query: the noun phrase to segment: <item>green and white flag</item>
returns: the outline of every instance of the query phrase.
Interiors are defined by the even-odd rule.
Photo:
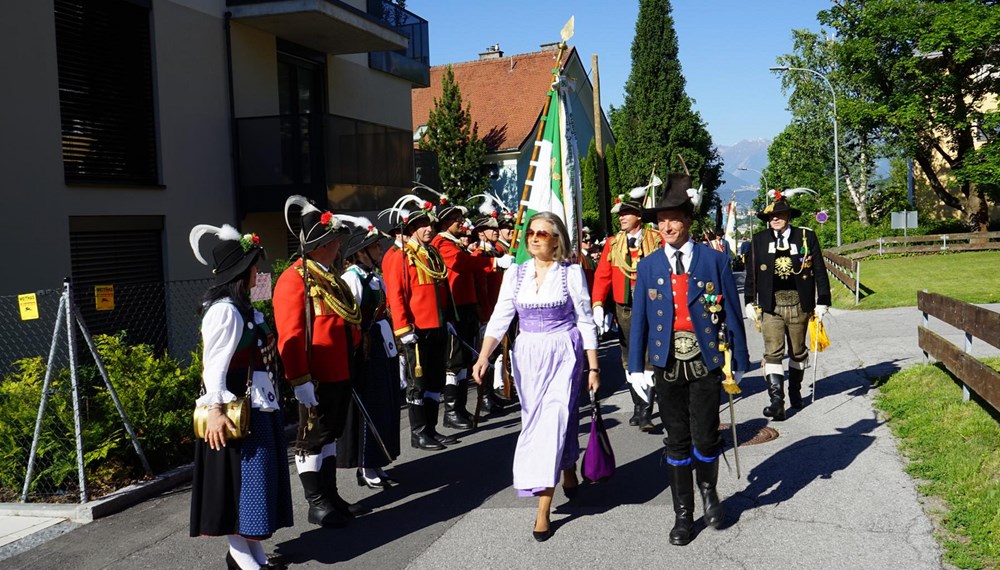
[[[521,263],[530,257],[526,243],[526,232],[530,218],[538,212],[553,212],[562,219],[568,229],[572,255],[579,251],[579,227],[582,214],[579,156],[568,94],[573,90],[573,83],[561,75],[554,85],[546,112],[542,119],[544,123],[542,138],[534,143],[538,148],[537,160],[530,163],[534,167],[532,178],[524,183],[530,188],[522,217],[518,226],[518,239],[514,246],[516,253],[515,263]]]

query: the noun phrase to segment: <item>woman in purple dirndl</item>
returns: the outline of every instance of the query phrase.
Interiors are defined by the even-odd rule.
[[[554,489],[562,474],[564,491],[569,498],[579,490],[575,464],[579,454],[577,402],[582,382],[586,354],[587,387],[594,392],[599,386],[596,333],[586,279],[582,267],[566,262],[570,247],[567,232],[562,220],[546,211],[532,217],[525,237],[532,259],[505,273],[495,310],[487,326],[482,351],[472,371],[476,382],[481,383],[486,373],[489,359],[516,313],[519,320],[519,335],[514,349],[513,375],[521,402],[522,429],[518,439],[513,465],[513,483],[520,496],[537,496],[539,501],[533,533],[535,540],[544,541],[551,537],[550,510]]]

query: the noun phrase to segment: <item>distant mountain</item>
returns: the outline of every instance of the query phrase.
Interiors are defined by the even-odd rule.
[[[733,145],[717,146],[718,153],[723,160],[723,185],[717,190],[722,201],[727,202],[734,191],[760,187],[760,175],[753,170],[763,171],[768,164],[767,150],[771,141],[766,139],[741,140]],[[736,197],[737,203],[744,206],[750,205],[757,193],[751,192],[737,192]],[[749,170],[738,170],[745,167]]]

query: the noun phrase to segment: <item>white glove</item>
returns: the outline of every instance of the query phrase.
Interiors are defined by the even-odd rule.
[[[605,326],[605,312],[603,306],[599,305],[594,307],[593,308],[593,317],[597,330],[599,336],[605,334],[608,330],[607,326]]]
[[[307,408],[319,405],[315,395],[315,390],[313,382],[310,381],[295,387],[294,388],[294,394],[296,399],[299,403]]]
[[[733,378],[736,384],[739,385],[744,375],[744,371],[734,371],[733,374]]]
[[[510,267],[513,262],[514,258],[510,255],[505,254],[505,255],[495,259],[495,265],[497,268],[506,269]]]
[[[755,303],[747,303],[745,308],[745,312],[746,318],[756,323],[758,319],[756,309]]]
[[[646,371],[642,372],[630,372],[628,375],[628,381],[631,385],[636,393],[648,404],[647,393],[648,389],[653,387],[653,380],[652,371]]]
[[[823,318],[828,312],[828,306],[824,305],[815,305],[814,313],[818,321],[822,322]]]
[[[405,345],[409,345],[417,343],[417,338],[414,332],[410,332],[405,334],[400,337],[400,342]]]

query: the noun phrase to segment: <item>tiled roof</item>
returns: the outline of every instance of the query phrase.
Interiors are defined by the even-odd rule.
[[[557,51],[549,50],[492,59],[451,64],[465,106],[470,107],[473,121],[478,124],[479,137],[486,139],[491,151],[519,149],[528,138],[532,137],[550,85]],[[441,97],[441,84],[446,65],[432,67],[430,71],[430,87],[411,90],[413,131],[426,124],[435,99]],[[565,63],[575,52],[575,48],[569,48],[562,57]]]

